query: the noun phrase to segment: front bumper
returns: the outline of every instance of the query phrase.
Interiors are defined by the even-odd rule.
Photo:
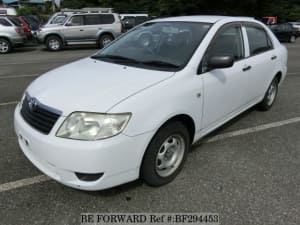
[[[97,141],[82,141],[65,139],[56,137],[55,132],[63,121],[64,117],[59,119],[49,135],[43,135],[34,129],[24,121],[20,114],[20,106],[16,106],[14,118],[15,128],[19,144],[23,152],[26,156],[37,168],[50,177],[61,183],[74,188],[84,190],[100,190],[108,188],[132,181],[139,177],[139,170],[145,150],[152,137],[153,133],[148,133],[133,137],[129,137],[123,134],[108,139]],[[99,179],[94,181],[82,181],[74,174],[77,173],[86,173],[91,174],[104,173]]]
[[[34,34],[34,36],[38,42],[38,43],[42,43],[41,44],[45,42],[45,40],[46,34],[44,32],[36,31]]]

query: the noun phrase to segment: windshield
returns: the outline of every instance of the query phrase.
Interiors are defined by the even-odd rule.
[[[149,22],[138,27],[126,34],[118,40],[94,55],[93,58],[114,63],[125,64],[133,66],[146,68],[149,69],[153,69],[173,71],[177,71],[183,68],[188,62],[211,26],[211,24],[195,22]]]
[[[50,24],[63,24],[65,21],[67,17],[67,15],[59,15],[55,17],[51,20]]]

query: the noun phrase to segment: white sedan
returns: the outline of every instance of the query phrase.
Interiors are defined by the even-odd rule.
[[[84,190],[99,190],[108,188],[141,178],[149,185],[158,186],[171,182],[182,169],[190,146],[212,131],[249,108],[256,105],[263,110],[270,109],[276,98],[279,86],[283,81],[287,72],[287,51],[265,25],[251,18],[210,16],[189,16],[153,20],[137,27],[121,37],[94,55],[51,71],[35,80],[27,89],[22,100],[15,110],[15,128],[21,149],[30,161],[45,174],[65,185]]]

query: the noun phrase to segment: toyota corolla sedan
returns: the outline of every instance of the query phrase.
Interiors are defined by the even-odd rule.
[[[27,89],[15,112],[15,129],[21,149],[28,159],[45,174],[61,183],[74,188],[85,190],[99,190],[108,188],[141,178],[150,186],[160,186],[171,182],[182,169],[191,145],[212,131],[254,105],[263,110],[269,110],[275,102],[279,86],[283,81],[287,72],[287,50],[279,42],[272,32],[263,24],[251,18],[208,16],[191,16],[159,19],[144,23],[119,38],[94,55],[51,71],[36,79]]]

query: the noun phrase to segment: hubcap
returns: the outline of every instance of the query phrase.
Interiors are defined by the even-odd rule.
[[[275,99],[277,91],[277,87],[276,82],[272,82],[271,86],[269,88],[267,95],[267,103],[268,105],[272,105]]]
[[[112,40],[109,38],[104,38],[102,41],[102,45],[105,46],[111,42]]]
[[[1,41],[0,44],[0,52],[2,53],[6,53],[9,49],[9,44],[7,42],[3,41]]]
[[[59,41],[55,39],[51,39],[49,42],[49,47],[54,50],[58,50],[60,47],[60,42]]]
[[[185,148],[185,142],[183,138],[179,135],[172,135],[165,140],[161,146],[158,152],[156,159],[156,171],[159,176],[164,177],[170,176],[171,174],[175,172],[180,165],[183,159]]]

